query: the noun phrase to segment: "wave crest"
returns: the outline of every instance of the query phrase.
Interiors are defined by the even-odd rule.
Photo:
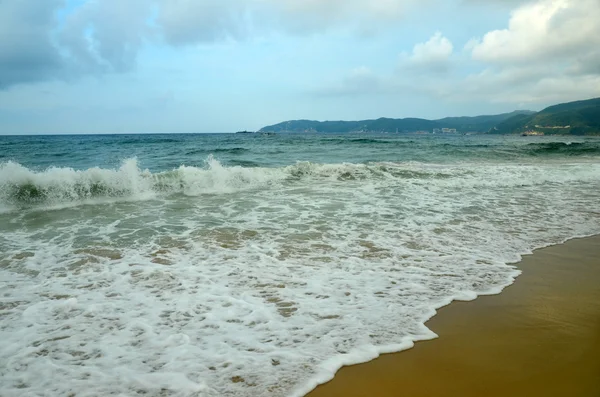
[[[460,187],[520,186],[542,184],[550,182],[572,182],[597,180],[597,167],[592,164],[581,165],[574,168],[565,166],[552,170],[542,170],[533,165],[524,168],[507,165],[477,165],[437,166],[432,164],[383,162],[360,164],[347,163],[325,164],[302,162],[279,168],[224,166],[210,155],[205,161],[204,167],[182,166],[173,170],[154,173],[140,168],[135,158],[125,160],[118,169],[91,168],[86,170],[53,167],[37,172],[14,162],[0,163],[0,208],[2,212],[16,208],[24,208],[41,205],[58,206],[84,203],[144,200],[175,194],[194,196],[206,194],[220,194],[289,185],[321,183],[377,183],[385,186],[408,183],[440,185]],[[495,177],[490,179],[490,173],[495,173]]]
[[[148,199],[160,194],[182,194],[192,196],[203,194],[229,193],[243,190],[267,187],[273,184],[285,181],[296,181],[306,179],[323,179],[337,181],[397,178],[436,178],[444,175],[412,170],[390,163],[356,164],[321,164],[309,162],[300,162],[286,167],[278,168],[224,166],[210,155],[202,168],[183,165],[174,170],[155,173],[140,168],[135,158],[125,160],[118,169],[104,169],[96,167],[85,170],[53,167],[37,172],[14,162],[0,163],[0,203],[19,207],[44,204],[56,204],[87,201],[97,199]]]
[[[211,156],[205,162],[205,168],[183,166],[171,171],[156,173],[140,169],[135,158],[125,160],[118,169],[104,169],[96,167],[85,170],[52,167],[40,172],[34,171],[14,162],[0,163],[0,203],[17,207],[45,204],[52,205],[101,199],[146,199],[154,197],[158,194],[169,194],[180,193],[188,195],[196,195],[208,193],[224,193],[257,187],[277,180],[278,170],[256,169],[238,167],[224,167]]]
[[[148,176],[150,171],[141,172],[138,168],[136,159],[130,159],[123,162],[120,168],[115,170],[103,169],[96,167],[81,171],[70,168],[64,168],[52,167],[42,172],[35,172],[17,163],[9,162],[0,165],[0,200],[5,203],[14,205],[69,202],[90,199],[98,197],[128,197],[141,194],[152,189]]]

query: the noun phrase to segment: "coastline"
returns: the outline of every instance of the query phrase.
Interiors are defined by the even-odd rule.
[[[600,395],[600,363],[596,358],[600,353],[600,236],[571,239],[564,243],[535,250],[533,254],[525,255],[516,265],[523,273],[499,295],[483,295],[472,301],[456,301],[440,309],[425,325],[440,336],[432,341],[417,342],[413,348],[396,353],[383,355],[367,363],[344,367],[337,372],[333,380],[317,387],[307,397],[344,396],[395,396],[400,395],[431,397],[452,395],[475,396],[525,396],[534,395],[557,396],[581,396]]]

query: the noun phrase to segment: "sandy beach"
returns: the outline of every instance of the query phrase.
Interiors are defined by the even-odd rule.
[[[371,362],[341,369],[333,380],[310,393],[309,397],[405,396],[409,397],[474,396],[558,396],[580,397],[600,396],[600,236],[572,240],[567,243],[538,250],[532,255],[525,256],[518,266],[524,273],[500,295],[480,297],[472,302],[455,302],[443,308],[426,325],[439,335],[438,339],[417,343],[414,348],[400,353],[384,355]]]

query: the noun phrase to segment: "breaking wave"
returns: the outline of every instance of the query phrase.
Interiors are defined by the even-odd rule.
[[[439,166],[432,164],[414,163],[376,162],[365,164],[342,163],[336,164],[322,164],[302,161],[289,166],[274,168],[260,167],[242,162],[232,166],[224,166],[211,155],[205,161],[205,167],[181,166],[173,170],[154,173],[146,169],[141,169],[135,158],[127,159],[117,169],[106,169],[95,167],[84,170],[54,167],[41,171],[32,170],[18,163],[8,161],[0,164],[0,208],[19,208],[43,205],[55,205],[128,200],[144,200],[175,194],[194,196],[205,194],[222,194],[294,184],[309,186],[320,181],[340,183],[353,181],[370,182],[378,181],[384,184],[388,181],[412,183],[430,183],[469,187],[478,186],[521,186],[551,182],[584,181],[596,177],[597,167],[591,164],[573,169],[566,169],[549,174],[532,166],[526,175],[522,175],[522,169],[509,166],[472,167],[467,164],[460,166]],[[490,172],[495,174],[493,181],[488,177]]]
[[[3,289],[0,361],[10,363],[0,376],[7,395],[88,395],[205,396],[300,396],[327,380],[342,366],[372,359],[381,353],[408,349],[414,342],[436,336],[423,324],[440,307],[455,299],[472,299],[481,294],[497,293],[519,273],[511,264],[535,248],[599,232],[600,162],[551,154],[553,150],[579,150],[587,146],[561,144],[544,148],[542,139],[534,145],[520,139],[509,162],[475,161],[466,153],[449,164],[430,150],[422,151],[426,162],[394,161],[359,162],[358,150],[347,150],[345,156],[321,157],[330,163],[292,162],[295,156],[310,156],[313,143],[306,152],[288,150],[290,154],[272,163],[292,165],[268,168],[247,160],[264,161],[270,151],[261,152],[261,157],[223,155],[228,167],[209,156],[201,167],[182,166],[161,172],[146,170],[132,157],[113,169],[29,168],[15,162],[0,162],[0,211],[12,211],[0,217],[1,272]],[[42,214],[37,209],[132,200],[147,201],[111,206],[99,205]],[[415,159],[402,152],[389,151],[373,159]],[[547,159],[530,156],[523,151],[550,151]],[[175,157],[168,164],[183,164],[187,157]],[[60,370],[48,376],[48,362]],[[163,154],[155,153],[162,165]]]
[[[145,199],[154,197],[159,194],[169,194],[180,193],[188,195],[197,195],[207,193],[224,193],[267,185],[281,178],[281,171],[274,169],[255,169],[239,167],[225,167],[212,157],[208,157],[205,168],[182,166],[171,171],[155,173],[140,168],[135,158],[125,160],[118,169],[104,169],[97,167],[84,170],[52,167],[40,172],[34,171],[14,162],[7,162],[0,164],[0,203],[20,206],[44,204],[56,204],[85,201],[95,199]]]

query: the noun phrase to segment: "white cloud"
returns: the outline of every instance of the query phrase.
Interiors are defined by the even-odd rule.
[[[419,63],[433,63],[446,61],[452,55],[453,49],[453,44],[439,32],[436,32],[426,43],[419,43],[414,46],[411,61]]]
[[[484,70],[469,76],[465,81],[468,94],[481,97],[487,95],[495,101],[533,103],[545,103],[565,101],[596,96],[600,93],[600,23],[600,0],[539,0],[517,7],[512,13],[506,29],[490,31],[481,38],[472,40],[465,46],[465,50],[470,52],[473,60],[483,63]]]
[[[401,54],[400,65],[395,72],[384,75],[371,75],[370,80],[376,83],[364,93],[372,94],[375,89],[381,94],[386,94],[393,90],[404,94],[417,93],[448,102],[458,102],[471,103],[480,102],[512,104],[515,108],[523,104],[533,108],[549,104],[600,96],[600,9],[600,0],[537,0],[523,5],[517,5],[511,14],[506,29],[489,31],[480,39],[471,39],[465,44],[463,53],[455,54],[452,42],[438,32],[427,41],[414,45],[412,52]],[[362,94],[351,75],[341,81],[346,90],[336,91],[354,95]]]
[[[573,77],[559,72],[552,72],[541,74],[536,66],[530,67],[517,67],[508,68],[498,71],[487,69],[480,73],[468,76],[465,80],[463,94],[467,98],[478,100],[486,100],[497,103],[551,104],[595,97],[600,93],[600,75],[589,75]]]
[[[452,56],[454,47],[451,41],[445,37],[440,32],[436,32],[426,43],[419,43],[414,46],[412,53],[409,58],[409,62],[414,66],[435,71],[445,71],[449,66],[450,57]]]
[[[397,73],[406,77],[410,76],[415,82],[426,76],[434,74],[445,74],[451,70],[455,60],[453,58],[454,47],[453,43],[440,32],[435,32],[428,41],[415,44],[411,53],[402,52],[399,57],[399,63],[397,69]]]
[[[530,62],[564,60],[590,51],[595,52],[600,48],[600,0],[541,0],[536,2],[522,6],[513,11],[510,19],[508,28],[489,32],[481,39],[470,44],[473,59],[484,62],[499,63]]]

